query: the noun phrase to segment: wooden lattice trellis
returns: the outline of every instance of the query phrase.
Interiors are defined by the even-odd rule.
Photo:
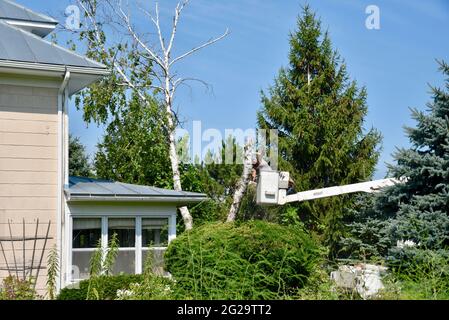
[[[49,236],[51,221],[48,222],[47,228],[45,236],[39,235],[39,220],[37,218],[34,236],[26,236],[26,226],[25,219],[22,220],[22,235],[14,236],[11,227],[11,222],[8,218],[9,236],[0,237],[0,248],[6,265],[0,266],[0,270],[7,270],[9,276],[15,275],[19,279],[25,280],[27,279],[35,279],[34,284],[34,289],[39,276],[40,270],[45,268],[42,264],[48,240],[53,238]],[[29,264],[26,259],[26,242],[33,241],[32,256]],[[9,242],[12,249],[12,261],[8,261],[7,255],[4,244]],[[44,241],[44,242],[39,254],[37,247],[38,241]],[[22,261],[17,261],[20,256],[20,251],[22,251]],[[35,259],[39,256],[37,264],[35,264]],[[19,244],[17,249],[15,244]],[[18,252],[18,257],[16,252]]]

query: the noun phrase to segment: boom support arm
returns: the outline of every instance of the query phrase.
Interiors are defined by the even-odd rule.
[[[331,187],[306,191],[290,195],[287,195],[287,191],[289,187],[289,172],[265,171],[261,171],[258,178],[257,191],[257,203],[265,205],[282,205],[293,202],[298,202],[347,194],[359,192],[372,193],[376,192],[383,188],[405,182],[407,179],[400,179],[400,180],[392,178],[340,186]]]
[[[284,204],[294,202],[299,202],[316,199],[329,197],[346,194],[354,193],[359,192],[371,193],[378,192],[382,188],[395,185],[401,181],[391,178],[389,179],[385,179],[353,184],[312,190],[308,191],[301,192],[291,195],[283,195],[282,189],[280,191],[278,204]]]

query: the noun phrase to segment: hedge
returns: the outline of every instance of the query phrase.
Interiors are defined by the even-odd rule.
[[[129,289],[131,283],[141,283],[143,280],[143,275],[136,275],[120,274],[122,275],[108,276],[100,276],[95,279],[95,288],[99,294],[99,298],[103,300],[114,300],[116,297],[117,290]],[[57,298],[59,300],[86,300],[88,291],[89,284],[89,280],[84,280],[79,283],[78,288],[73,288],[67,287],[62,289],[59,294]]]
[[[317,244],[299,227],[288,227],[261,221],[251,221],[239,224],[229,223],[217,223],[207,224],[184,233],[170,243],[165,255],[166,268],[177,282],[177,293],[181,299],[267,299],[285,298],[305,285],[310,274],[320,261],[321,251]]]

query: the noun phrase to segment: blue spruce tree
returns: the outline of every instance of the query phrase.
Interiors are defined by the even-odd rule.
[[[389,166],[390,173],[397,178],[405,177],[408,179],[406,183],[393,186],[378,195],[362,198],[359,208],[360,212],[350,224],[352,236],[343,240],[344,256],[354,258],[370,258],[378,256],[388,257],[391,262],[404,260],[406,252],[397,247],[397,242],[409,240],[416,244],[415,249],[432,250],[443,252],[447,250],[449,243],[449,66],[443,62],[439,62],[440,69],[446,77],[444,88],[431,87],[432,93],[432,101],[427,105],[428,109],[425,113],[412,108],[412,117],[418,124],[413,128],[407,127],[406,131],[411,143],[411,148],[400,148],[394,155],[396,164]]]

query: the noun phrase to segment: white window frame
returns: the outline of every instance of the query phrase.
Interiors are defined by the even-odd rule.
[[[135,274],[140,274],[143,272],[142,263],[142,251],[159,250],[164,250],[168,247],[142,247],[142,219],[168,219],[168,243],[169,243],[176,238],[176,214],[166,215],[143,214],[130,216],[117,214],[103,215],[89,215],[83,214],[81,215],[69,215],[68,249],[67,262],[68,269],[67,284],[73,284],[85,279],[73,279],[72,274],[72,266],[73,252],[92,252],[96,250],[96,248],[73,248],[73,219],[94,218],[101,219],[101,240],[102,248],[106,250],[108,243],[108,219],[120,218],[135,219],[135,246],[132,248],[118,248],[119,251],[126,251],[135,250]]]

